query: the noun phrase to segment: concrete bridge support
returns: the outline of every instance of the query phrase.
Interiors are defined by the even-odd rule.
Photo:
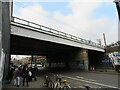
[[[49,64],[49,68],[51,68],[51,63],[56,63],[56,65],[59,63],[64,62],[65,66],[65,68],[78,68],[82,69],[86,71],[88,71],[89,67],[89,61],[88,54],[88,50],[84,49],[78,49],[78,50],[67,52],[56,54],[50,56],[49,55],[47,59],[48,59]],[[82,65],[84,66],[79,66]]]
[[[2,87],[1,88],[2,84],[2,82],[3,84],[7,76],[9,64],[10,58],[10,45],[9,47],[10,43],[10,19],[9,6],[9,2],[4,2],[0,1],[0,90]]]
[[[88,50],[84,49],[82,49],[78,51],[75,56],[75,61],[77,61],[77,64],[82,65],[84,66],[82,67],[78,67],[81,68],[82,68],[86,71],[90,70],[89,69],[89,63]]]
[[[84,49],[83,48],[80,52],[80,60],[83,61],[85,71],[88,71],[89,67],[89,63],[88,50]]]

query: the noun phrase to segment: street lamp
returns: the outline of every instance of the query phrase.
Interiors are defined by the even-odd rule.
[[[116,7],[118,12],[119,20],[120,22],[120,0],[116,0],[114,1],[116,5]]]
[[[113,2],[115,2],[118,13],[118,19],[119,17],[118,26],[118,36],[120,34],[120,0],[116,0]],[[120,38],[118,37],[118,41],[120,41]]]

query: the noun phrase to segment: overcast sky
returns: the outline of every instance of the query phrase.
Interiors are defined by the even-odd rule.
[[[28,0],[27,2],[20,1],[22,2],[17,2],[14,0],[14,11],[13,15],[21,18],[35,22],[39,24],[43,25],[59,30],[76,36],[89,40],[97,42],[97,39],[101,39],[103,44],[103,33],[105,33],[106,34],[107,44],[109,44],[118,40],[118,19],[116,7],[112,0],[65,0],[39,0],[34,0],[34,3],[32,0]]]

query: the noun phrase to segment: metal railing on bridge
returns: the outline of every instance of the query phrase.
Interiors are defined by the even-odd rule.
[[[32,30],[36,30],[37,28],[37,31],[42,32],[53,35],[63,38],[74,41],[80,43],[88,45],[99,48],[104,49],[104,46],[97,43],[93,42],[92,41],[83,39],[79,37],[77,37],[73,35],[62,32],[48,27],[34,23],[20,18],[16,17],[12,17],[11,20],[11,22],[13,22],[21,25],[28,26],[32,28],[34,29]]]

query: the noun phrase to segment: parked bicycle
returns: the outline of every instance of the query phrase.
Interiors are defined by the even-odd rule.
[[[56,81],[54,88],[57,89],[67,90],[71,90],[71,88],[69,84],[67,84],[67,80],[64,80],[63,77],[58,77],[60,76],[56,75],[56,79],[57,83]]]
[[[52,88],[54,88],[54,83],[51,79],[50,77],[46,76],[45,75],[44,81],[45,79],[44,84],[44,86]]]

